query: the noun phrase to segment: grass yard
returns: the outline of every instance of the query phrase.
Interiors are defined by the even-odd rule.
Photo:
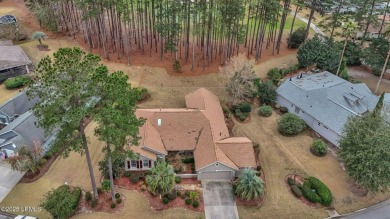
[[[295,173],[305,176],[314,176],[318,178],[328,186],[332,192],[334,199],[332,204],[339,213],[345,213],[357,210],[390,198],[390,193],[373,195],[375,194],[370,193],[365,197],[359,197],[355,195],[348,189],[347,180],[347,175],[342,169],[337,160],[331,153],[324,157],[316,157],[310,153],[309,149],[313,140],[307,132],[294,137],[287,137],[280,135],[277,129],[277,122],[281,117],[275,113],[270,117],[259,117],[256,112],[252,112],[251,122],[247,124],[235,123],[233,131],[237,136],[246,136],[255,142],[260,142],[260,161],[265,173],[266,185],[266,200],[261,208],[254,208],[238,207],[240,218],[253,218],[257,217],[264,218],[299,218],[305,215],[305,218],[323,218],[327,216],[324,208],[315,209],[305,205],[291,195],[288,190],[283,180],[288,174]]]

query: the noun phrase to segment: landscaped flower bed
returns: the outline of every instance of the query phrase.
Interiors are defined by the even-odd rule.
[[[83,192],[82,197],[80,201],[77,213],[81,213],[86,211],[99,212],[104,212],[113,213],[123,209],[124,205],[125,199],[120,193],[116,193],[115,200],[113,203],[111,196],[111,191],[104,192],[99,189],[98,191],[99,195],[99,196],[98,200],[93,198],[91,193],[89,192]]]
[[[160,195],[153,195],[148,189],[144,177],[141,177],[139,181],[133,184],[130,180],[131,176],[127,177],[124,175],[118,179],[114,179],[114,184],[119,187],[131,190],[136,191],[143,194],[148,200],[151,207],[156,210],[162,210],[172,208],[182,207],[183,208],[187,208],[191,210],[199,212],[203,212],[204,208],[203,200],[202,195],[200,191],[178,190],[175,191],[176,195],[172,195],[170,198],[166,195]],[[199,205],[196,207],[193,206],[193,199],[190,204],[186,204],[186,200],[190,198],[189,195],[190,192],[197,192],[198,196],[196,199]],[[179,185],[192,185],[190,184],[196,185],[200,183],[195,179],[182,179]],[[169,202],[164,204],[164,199]]]
[[[289,191],[297,198],[307,205],[313,207],[330,206],[332,202],[332,196],[331,192],[327,186],[318,179],[314,177],[303,178],[297,175],[289,175],[284,179],[288,187],[289,187]]]

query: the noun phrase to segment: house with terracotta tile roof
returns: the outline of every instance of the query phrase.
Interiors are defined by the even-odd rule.
[[[153,167],[157,159],[165,159],[169,152],[188,152],[193,153],[195,164],[195,168],[198,180],[207,179],[227,179],[232,180],[243,168],[256,168],[256,161],[252,141],[245,137],[230,137],[228,129],[226,125],[224,115],[218,97],[203,87],[194,92],[186,95],[185,98],[187,108],[171,109],[138,109],[136,112],[137,117],[146,119],[145,123],[139,130],[139,136],[141,139],[138,146],[127,145],[138,155],[138,159],[127,160],[125,167],[127,171],[138,171],[147,170]]]

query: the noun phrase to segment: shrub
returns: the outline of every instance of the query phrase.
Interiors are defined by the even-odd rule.
[[[267,105],[264,105],[260,107],[258,111],[258,114],[261,116],[268,117],[272,115],[272,107]]]
[[[186,191],[185,194],[187,196],[191,195],[190,194],[190,191]]]
[[[145,184],[141,185],[140,189],[142,190],[140,191],[145,191],[147,188]]]
[[[275,84],[277,84],[281,78],[281,76],[280,72],[278,68],[273,68],[269,70],[267,74],[268,78]]]
[[[186,199],[185,202],[187,205],[190,205],[192,201],[191,199]]]
[[[195,200],[194,202],[193,200],[192,206],[195,208],[199,207],[199,202]]]
[[[164,197],[162,201],[163,201],[163,204],[168,204],[169,203],[169,199],[166,197]]]
[[[195,164],[193,162],[191,165],[191,169],[192,173],[196,173],[195,166]]]
[[[194,163],[194,158],[192,157],[185,157],[187,158],[183,158],[182,161],[184,164]]]
[[[111,188],[110,180],[103,180],[102,184],[101,185],[102,190],[105,191],[109,191]]]
[[[136,88],[138,92],[138,101],[144,100],[148,95],[148,89],[144,87],[138,87]]]
[[[285,69],[284,68],[280,69],[280,73],[281,77],[282,77],[290,73],[289,69]]]
[[[43,158],[39,160],[39,166],[42,166],[46,164],[47,162],[48,161],[44,158]]]
[[[327,186],[318,179],[314,177],[310,177],[305,181],[304,186],[307,181],[309,186],[310,184],[310,188],[316,191],[316,193],[320,198],[320,203],[326,206],[330,206],[330,205],[332,202],[332,196],[331,192]]]
[[[122,201],[122,199],[121,198],[117,198],[116,200],[116,204],[120,204]]]
[[[301,195],[303,195],[301,190],[300,189],[300,188],[295,185],[292,185],[291,188],[291,190],[295,196],[299,198],[303,196]]]
[[[131,175],[132,174],[128,171],[127,170],[124,174],[125,177],[130,177]]]
[[[275,108],[278,109],[282,108],[281,107],[279,104],[275,104]]]
[[[120,193],[116,193],[115,196],[116,199],[120,198],[121,194],[120,196]]]
[[[291,186],[296,184],[294,179],[290,177],[287,179],[288,184]]]
[[[242,111],[240,112],[246,113],[250,113],[251,111],[251,105],[248,103],[242,103],[238,105],[238,108]]]
[[[188,197],[184,194],[182,194],[181,197],[183,199],[187,198]]]
[[[170,200],[172,200],[176,199],[177,195],[176,191],[174,190],[173,190],[167,194],[166,197]]]
[[[115,203],[111,203],[110,207],[113,209],[117,206],[116,205]]]
[[[327,146],[324,141],[320,139],[317,139],[313,141],[311,148],[310,148],[312,153],[317,156],[325,156],[327,153]]]
[[[51,214],[53,218],[68,218],[73,215],[76,210],[78,204],[80,200],[81,194],[81,188],[75,188],[72,190],[68,185],[63,185],[54,190],[50,191],[44,195],[44,200],[40,206],[46,210]],[[60,205],[57,203],[61,203]]]
[[[98,203],[98,199],[93,198],[90,203],[91,207],[94,208],[96,207]]]
[[[296,115],[291,113],[287,113],[283,115],[281,119],[278,123],[278,129],[281,134],[286,135],[294,135],[298,134],[303,131],[306,126],[305,122]]]
[[[92,196],[91,192],[86,192],[85,197],[86,201],[89,202],[92,200]]]
[[[237,108],[237,109],[234,110],[234,113],[236,116],[237,117],[242,121],[244,121],[247,117],[249,114],[250,113],[245,113],[241,111],[241,110]]]
[[[175,176],[175,181],[177,184],[181,183],[182,179],[180,176]]]
[[[288,37],[287,41],[288,47],[289,48],[297,48],[305,41],[306,33],[306,29],[303,27],[301,27],[297,29]]]
[[[181,71],[181,65],[179,61],[177,60],[176,59],[173,65],[173,69],[176,70],[174,71],[180,73]]]
[[[101,189],[103,188],[99,187],[97,189],[98,194],[101,194],[103,190]]]
[[[280,112],[284,114],[284,113],[288,113],[288,108],[286,107],[280,107]]]
[[[8,89],[12,89],[21,87],[28,84],[31,80],[29,77],[25,76],[19,76],[12,78],[8,78],[4,83],[5,87]]]
[[[179,191],[177,191],[176,194],[177,196],[181,196],[181,192]]]
[[[311,189],[311,186],[309,182],[307,181],[306,180],[301,188],[301,189],[303,196],[311,202],[313,203],[317,203],[321,202],[321,198]]]
[[[140,176],[137,174],[132,174],[130,178],[131,182],[135,184],[138,183],[139,179],[140,181]]]

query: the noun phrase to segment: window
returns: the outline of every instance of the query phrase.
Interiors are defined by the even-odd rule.
[[[143,160],[143,166],[145,167],[149,167],[149,160]]]
[[[131,167],[136,167],[137,165],[136,166],[136,161],[135,160],[131,160]]]

